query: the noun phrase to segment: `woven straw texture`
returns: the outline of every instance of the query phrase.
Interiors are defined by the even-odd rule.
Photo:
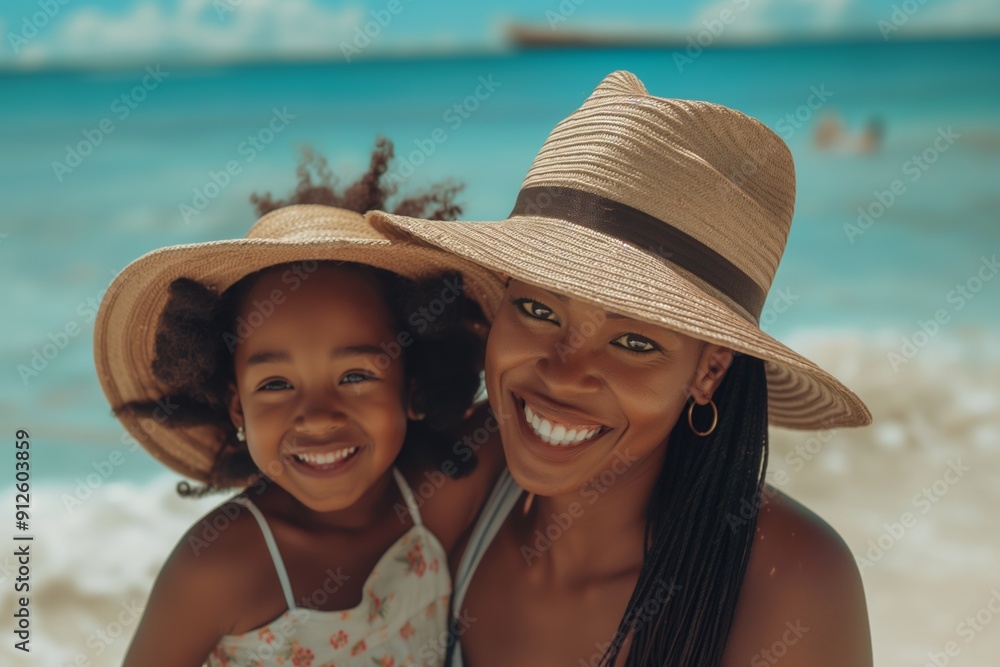
[[[698,242],[736,267],[751,285],[765,295],[775,275],[791,225],[795,192],[794,166],[790,152],[782,140],[758,120],[717,104],[651,97],[633,74],[617,71],[606,78],[580,108],[554,128],[531,167],[522,185],[544,199],[546,188],[565,189],[609,199],[653,217]],[[670,247],[649,250],[562,217],[516,214],[501,222],[436,222],[372,211],[367,216],[375,228],[390,236],[437,246],[506,275],[597,305],[607,310],[672,329],[766,360],[770,424],[803,430],[870,424],[871,413],[857,396],[828,373],[759,329],[760,306],[750,310],[709,280],[674,263]]]

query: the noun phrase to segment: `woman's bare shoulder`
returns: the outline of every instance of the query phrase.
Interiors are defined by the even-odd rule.
[[[847,545],[830,525],[803,505],[773,487],[767,486],[761,502],[756,533],[724,664],[771,665],[778,658],[785,667],[835,665],[867,666],[872,664],[870,632],[863,588],[857,565]]]

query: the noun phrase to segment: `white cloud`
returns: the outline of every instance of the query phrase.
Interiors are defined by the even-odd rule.
[[[98,60],[106,62],[144,60],[164,58],[228,58],[331,55],[340,53],[339,43],[353,34],[353,29],[364,21],[364,8],[358,4],[336,9],[322,7],[312,0],[181,0],[175,8],[165,9],[155,0],[139,0],[123,13],[113,14],[91,7],[80,8],[38,35],[22,48],[15,61],[24,66]]]
[[[885,0],[875,3],[864,0],[720,0],[701,9],[691,18],[689,30],[695,32],[705,29],[705,22],[719,19],[723,11],[728,10],[734,15],[730,24],[725,26],[724,38],[749,39],[761,39],[816,34],[868,34],[874,38],[880,36],[876,25],[879,19],[889,19],[894,7],[905,4],[917,6],[907,28],[925,34],[964,31],[1000,30],[1000,3],[995,0],[915,0],[911,3],[893,0]]]
[[[951,0],[951,2],[928,3],[914,13],[912,19],[914,25],[931,30],[938,28],[943,32],[958,29],[971,29],[976,30],[1000,28],[1000,4],[995,0]]]
[[[638,22],[631,16],[576,19],[575,15],[571,17],[575,28],[598,32],[606,31],[621,35],[635,35],[653,39],[661,38],[682,40],[693,39],[708,40],[697,36],[708,31],[712,42],[741,41],[764,41],[793,36],[856,29],[857,16],[865,10],[861,0],[715,0],[698,6],[685,19],[666,21],[646,20]]]
[[[732,15],[731,21],[725,28],[726,38],[745,38],[759,39],[805,32],[814,33],[845,28],[848,13],[857,0],[723,0],[704,8],[695,15],[692,21],[692,30],[703,30],[706,21],[710,22],[719,19],[723,12],[728,10]]]

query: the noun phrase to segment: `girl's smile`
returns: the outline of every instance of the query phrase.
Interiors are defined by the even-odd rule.
[[[289,463],[296,466],[305,474],[311,474],[321,477],[328,477],[342,473],[349,468],[350,464],[356,460],[356,455],[364,448],[360,444],[346,447],[322,447],[312,451],[299,448],[295,450],[289,450],[286,459]]]

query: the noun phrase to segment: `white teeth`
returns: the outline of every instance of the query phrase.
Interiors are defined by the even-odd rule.
[[[562,446],[580,443],[595,436],[601,430],[600,426],[588,429],[581,427],[569,427],[559,423],[554,424],[548,420],[541,417],[532,410],[525,403],[524,408],[525,419],[531,426],[536,435],[544,442],[550,445]]]
[[[295,454],[295,457],[308,464],[320,466],[329,465],[354,454],[358,449],[358,447],[352,447],[334,452],[318,453],[303,453]]]

